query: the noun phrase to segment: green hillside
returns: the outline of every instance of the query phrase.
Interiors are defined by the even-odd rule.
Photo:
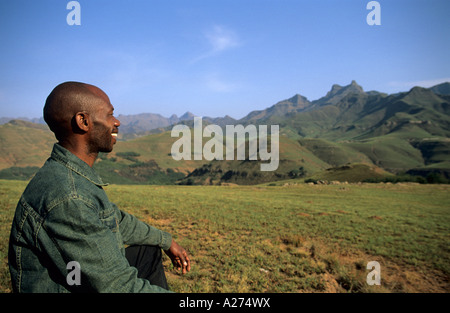
[[[169,133],[163,133],[139,138],[134,140],[117,142],[113,152],[109,154],[101,154],[94,166],[105,182],[124,184],[172,184],[177,180],[185,176],[190,170],[194,169],[194,165],[187,162],[175,162],[170,155],[171,143],[177,138],[171,138]],[[26,180],[30,179],[49,157],[53,146],[56,140],[52,132],[44,125],[21,121],[12,121],[0,126],[0,178],[7,179],[21,179]]]
[[[319,106],[312,110],[298,113],[283,117],[273,117],[270,122],[279,122],[282,126],[296,129],[301,137],[314,138],[322,138],[336,141],[343,140],[371,138],[392,133],[397,133],[405,139],[405,126],[410,133],[412,125],[415,129],[409,134],[410,138],[422,138],[434,136],[450,137],[450,96],[439,96],[427,89],[416,87],[409,92],[388,96],[377,94],[360,93],[348,94],[336,104]]]
[[[449,164],[450,146],[449,142],[450,128],[450,96],[436,94],[430,89],[416,87],[407,92],[391,95],[374,92],[365,92],[353,81],[351,85],[343,87],[335,85],[326,96],[314,102],[306,102],[305,98],[297,97],[283,101],[266,110],[253,112],[240,121],[257,121],[261,124],[280,124],[281,133],[287,137],[281,139],[281,147],[289,142],[287,150],[280,148],[280,168],[270,177],[251,178],[252,184],[269,180],[280,180],[290,177],[289,173],[297,172],[300,167],[309,174],[319,172],[323,169],[361,163],[371,166],[376,166],[392,173],[400,174],[412,169],[424,176],[437,172],[448,178],[450,171]],[[242,184],[246,182],[243,176],[253,173],[249,164],[243,163],[230,165],[223,162],[215,162],[214,164],[204,165],[191,175],[189,182],[206,183],[213,181],[229,181]],[[351,175],[347,170],[340,174]]]
[[[175,137],[171,137],[171,131],[167,131],[162,133],[144,136],[136,139],[124,141],[118,141],[113,150],[108,156],[112,158],[115,157],[120,161],[127,162],[126,158],[120,156],[121,153],[133,152],[140,155],[135,158],[141,162],[155,161],[160,167],[165,169],[170,168],[180,172],[187,173],[202,164],[202,161],[186,160],[177,161],[172,158],[171,153],[171,148],[174,142],[180,138]]]
[[[345,165],[328,169],[324,171],[315,174],[308,178],[309,181],[340,182],[346,182],[351,183],[360,182],[371,179],[379,179],[379,180],[393,176],[394,175],[378,167],[374,166],[370,166],[366,164],[348,164],[350,165]]]
[[[260,165],[270,161],[252,160],[248,160],[248,154],[246,160],[226,160],[220,161],[216,160],[204,164],[196,169],[183,179],[178,182],[181,184],[185,184],[189,185],[194,184],[206,185],[229,184],[229,183],[246,185],[253,184],[257,184],[284,179],[288,179],[298,177],[303,177],[307,175],[329,167],[331,166],[319,158],[297,141],[285,136],[281,136],[279,146],[280,159],[278,168],[274,171],[261,172]],[[248,144],[245,150],[248,151]]]
[[[99,174],[103,177],[106,182],[118,184],[173,184],[178,180],[183,178],[197,167],[202,165],[206,161],[183,160],[177,161],[172,158],[171,153],[172,144],[179,138],[172,138],[170,132],[164,132],[164,133],[149,135],[126,141],[118,141],[111,153],[101,155],[94,167]]]
[[[349,163],[372,163],[372,160],[365,154],[353,148],[350,144],[333,142],[325,139],[305,138],[299,140],[299,143],[314,154],[318,158],[331,166],[337,166]]]
[[[39,167],[43,165],[45,161],[49,156],[55,139],[54,135],[48,130],[47,126],[28,122],[14,120],[6,124],[0,125],[0,170],[6,169],[12,167],[16,167],[20,168],[25,167]]]
[[[450,178],[450,99],[448,83],[429,88],[414,87],[410,91],[389,95],[374,91],[366,92],[354,81],[348,86],[333,85],[332,89],[322,98],[311,102],[299,94],[282,101],[264,110],[254,111],[239,121],[234,120],[227,116],[223,118],[205,118],[203,126],[213,123],[223,128],[229,124],[280,125],[279,166],[275,172],[261,172],[260,167],[261,161],[239,160],[212,161],[202,160],[186,160],[175,161],[171,154],[172,144],[180,138],[171,138],[171,126],[144,136],[130,133],[118,141],[112,153],[101,155],[95,165],[96,169],[107,182],[121,184],[257,184],[285,180],[311,177],[328,169],[351,165],[363,164],[368,168],[379,168],[392,174],[431,175],[439,175],[446,179]],[[41,166],[49,155],[55,139],[46,126],[22,121],[14,121],[0,126],[0,178],[27,179]],[[192,127],[192,115],[186,115],[181,122]],[[145,115],[140,116],[139,125],[147,125],[143,119]],[[341,171],[342,175],[354,175],[347,171]],[[130,115],[128,125],[134,125]],[[203,138],[203,146],[210,138]]]
[[[376,166],[362,163],[355,163],[335,167],[331,167],[324,170],[318,171],[313,174],[306,177],[286,180],[281,180],[276,182],[266,183],[265,185],[273,186],[280,185],[295,185],[300,183],[321,184],[340,184],[355,183],[367,181],[388,181],[396,176]]]

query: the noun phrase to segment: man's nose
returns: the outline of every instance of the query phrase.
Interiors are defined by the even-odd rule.
[[[114,126],[118,127],[122,124],[120,122],[116,117],[115,119]]]

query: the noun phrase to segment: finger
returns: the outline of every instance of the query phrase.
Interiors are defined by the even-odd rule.
[[[182,268],[182,273],[185,274],[186,272],[186,268],[188,264],[184,259],[183,261],[182,266],[181,270]]]
[[[190,271],[191,266],[190,262],[190,258],[186,255],[185,261],[186,263],[186,267],[187,271]]]
[[[173,260],[173,264],[175,268],[176,267],[179,271],[182,267],[182,262],[180,258],[178,257],[177,257]]]
[[[187,263],[183,255],[181,253],[179,258],[178,256],[178,270],[181,270],[183,274],[185,273],[185,269],[187,265]]]
[[[188,257],[186,252],[184,252],[183,269],[183,274],[187,272],[188,271],[190,271],[190,261],[189,257]]]

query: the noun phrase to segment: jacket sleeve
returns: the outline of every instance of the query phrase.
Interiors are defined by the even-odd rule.
[[[143,222],[138,219],[134,216],[130,214],[117,209],[120,213],[119,227],[124,243],[130,245],[151,245],[158,246],[167,251],[170,247],[172,242],[172,236],[168,233],[158,229]],[[117,208],[114,203],[113,205]]]
[[[138,278],[136,268],[130,266],[121,249],[120,235],[118,223],[116,219],[116,211],[111,207],[110,214],[106,212],[99,216],[99,212],[87,202],[79,198],[71,198],[55,206],[47,215],[43,224],[43,229],[39,230],[38,240],[43,244],[40,248],[45,256],[49,258],[58,273],[53,273],[55,280],[59,280],[68,289],[72,291],[89,292],[119,292],[123,293],[156,292],[167,292],[167,290],[150,284],[148,280]],[[73,260],[79,263],[81,276],[80,285],[71,286],[65,281],[68,274],[67,264]],[[135,227],[139,232],[143,232],[140,226]]]

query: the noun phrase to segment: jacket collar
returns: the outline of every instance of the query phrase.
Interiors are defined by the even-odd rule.
[[[89,181],[93,183],[98,186],[106,186],[109,184],[104,183],[100,177],[95,171],[94,169],[75,155],[57,143],[55,143],[52,151],[51,158],[58,162],[62,164],[69,169],[75,172]]]

